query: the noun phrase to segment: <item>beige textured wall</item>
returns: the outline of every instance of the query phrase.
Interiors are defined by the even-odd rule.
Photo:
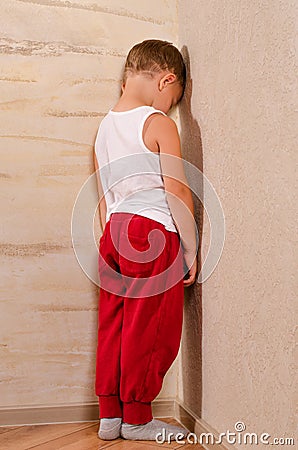
[[[92,149],[98,125],[102,117],[115,102],[119,91],[120,72],[128,49],[135,43],[147,38],[163,38],[175,41],[177,36],[177,13],[175,0],[153,0],[149,2],[110,0],[70,0],[0,0],[0,72],[1,198],[1,223],[0,246],[1,272],[0,353],[1,364],[0,381],[0,407],[97,401],[94,391],[94,380],[97,327],[97,287],[83,273],[76,259],[71,245],[70,224],[73,205],[80,188],[93,170]],[[161,397],[174,396],[176,383],[175,364],[165,382]]]
[[[266,432],[274,436],[295,436],[294,404],[295,400],[294,379],[294,330],[297,314],[295,294],[297,287],[295,249],[295,229],[294,162],[296,155],[294,108],[297,86],[295,75],[297,68],[294,46],[297,3],[289,0],[217,1],[192,1],[179,1],[179,43],[189,55],[192,84],[191,102],[185,100],[181,106],[181,121],[184,157],[200,167],[213,184],[222,202],[226,221],[226,237],[224,251],[215,272],[203,285],[192,289],[187,300],[182,352],[181,377],[179,396],[189,408],[219,432],[234,431],[234,423],[242,419],[248,432]],[[204,215],[203,254],[209,237],[208,216]],[[258,448],[268,448],[260,444]]]

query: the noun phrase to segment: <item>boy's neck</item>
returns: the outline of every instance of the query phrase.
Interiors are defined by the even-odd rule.
[[[140,106],[152,106],[154,98],[154,87],[153,80],[144,77],[140,75],[135,75],[132,77],[128,77],[122,94],[120,98],[112,110],[117,111],[123,111],[132,109],[136,108]]]

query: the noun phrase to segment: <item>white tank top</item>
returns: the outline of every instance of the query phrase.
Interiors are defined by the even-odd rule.
[[[145,121],[151,114],[158,113],[167,114],[150,106],[141,106],[130,110],[121,112],[110,110],[100,124],[95,143],[95,153],[98,161],[100,178],[107,206],[106,223],[109,219],[111,214],[115,212],[129,212],[153,219],[163,224],[168,231],[178,232],[176,227],[167,201],[161,169],[159,154],[153,152],[146,147],[143,141],[142,134]]]

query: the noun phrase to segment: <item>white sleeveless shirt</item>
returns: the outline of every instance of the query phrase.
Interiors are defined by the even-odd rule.
[[[142,136],[144,123],[151,114],[158,113],[167,114],[150,106],[141,106],[130,110],[121,112],[110,110],[100,123],[95,142],[95,152],[99,167],[99,173],[107,207],[106,223],[109,219],[111,214],[115,212],[129,212],[153,219],[163,224],[168,231],[178,232],[176,227],[167,201],[158,153],[154,153],[145,146]]]

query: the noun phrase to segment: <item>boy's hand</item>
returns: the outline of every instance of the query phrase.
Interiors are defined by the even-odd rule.
[[[183,282],[184,287],[187,287],[194,283],[196,275],[197,269],[197,259],[195,259],[192,265],[189,270],[185,276],[187,277]]]

